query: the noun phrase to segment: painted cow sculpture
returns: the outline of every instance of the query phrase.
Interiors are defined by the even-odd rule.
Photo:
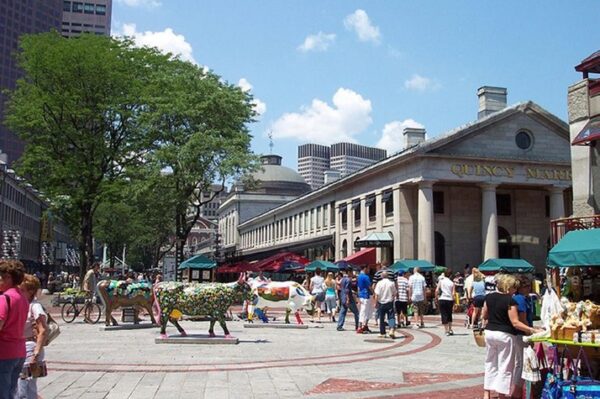
[[[112,316],[112,312],[117,308],[127,306],[142,307],[147,311],[151,318],[153,324],[157,324],[152,311],[152,306],[154,299],[152,293],[152,284],[144,282],[126,283],[125,281],[115,280],[102,280],[97,285],[97,290],[105,306],[105,322],[106,326],[119,324]]]
[[[155,294],[160,310],[161,337],[166,337],[166,328],[168,320],[176,327],[182,336],[187,335],[176,319],[171,317],[171,313],[176,310],[183,314],[191,316],[208,316],[210,320],[209,335],[214,338],[214,325],[218,321],[224,332],[226,338],[231,338],[225,322],[225,317],[229,308],[233,304],[248,298],[250,288],[242,274],[237,282],[224,284],[218,283],[198,283],[164,282],[155,285]]]
[[[290,324],[289,317],[290,313],[294,313],[296,318],[297,324],[303,324],[299,311],[304,308],[310,314],[314,313],[315,307],[314,297],[299,283],[292,281],[285,282],[271,282],[253,287],[251,301],[254,308],[262,311],[267,307],[286,307],[285,323]]]

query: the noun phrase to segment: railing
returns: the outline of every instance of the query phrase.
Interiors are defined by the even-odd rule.
[[[600,215],[594,215],[592,216],[588,216],[565,218],[557,219],[551,221],[551,246],[553,246],[568,232],[574,230],[582,230],[596,228],[600,228]]]

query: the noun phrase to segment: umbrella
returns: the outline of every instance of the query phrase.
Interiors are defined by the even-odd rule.
[[[315,260],[305,267],[305,271],[308,272],[313,272],[318,268],[322,270],[323,271],[332,272],[336,272],[340,270],[340,267],[336,264],[323,260]]]

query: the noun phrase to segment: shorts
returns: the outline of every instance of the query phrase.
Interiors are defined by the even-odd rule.
[[[324,291],[320,291],[322,292],[319,292],[312,295],[315,295],[315,300],[318,302],[322,302],[326,299],[325,298],[326,293]]]
[[[417,315],[421,316],[425,315],[428,307],[428,303],[425,299],[424,301],[419,301],[413,302],[413,306]]]
[[[395,307],[396,313],[402,313],[407,316],[408,302],[402,301],[397,301],[399,300],[395,301]]]
[[[473,298],[473,304],[475,308],[483,308],[485,300],[485,295],[481,295]]]

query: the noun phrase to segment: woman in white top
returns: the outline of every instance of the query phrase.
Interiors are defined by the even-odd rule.
[[[455,292],[455,286],[453,281],[449,278],[452,272],[448,269],[446,269],[439,279],[435,294],[435,298],[439,306],[442,324],[444,325],[446,337],[454,334],[452,328],[452,314]]]
[[[44,347],[44,342],[46,341],[48,330],[46,321],[47,317],[41,304],[35,298],[41,286],[39,279],[33,275],[25,274],[24,279],[20,286],[23,293],[28,299],[30,303],[28,316],[25,325],[24,334],[26,341],[26,358],[20,378],[18,382],[18,389],[16,398],[21,399],[37,399],[37,376],[45,376]]]

